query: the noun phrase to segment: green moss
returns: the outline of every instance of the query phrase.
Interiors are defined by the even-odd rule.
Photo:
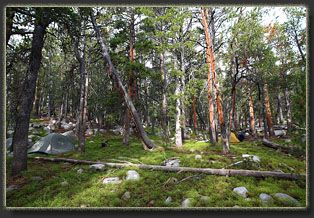
[[[281,180],[272,178],[257,179],[252,177],[231,176],[233,177],[209,175],[186,172],[176,172],[154,171],[147,169],[140,169],[136,167],[116,168],[107,167],[105,171],[94,171],[88,170],[88,165],[70,164],[47,162],[28,160],[28,168],[17,180],[11,177],[11,171],[12,157],[6,157],[6,179],[8,185],[16,184],[19,188],[6,194],[6,202],[8,207],[167,207],[180,207],[183,199],[190,198],[194,207],[232,207],[236,205],[243,207],[266,207],[259,199],[259,193],[265,193],[269,194],[282,192],[290,195],[301,202],[302,207],[306,205],[306,186],[304,182],[298,181]],[[180,166],[204,168],[223,168],[237,161],[242,160],[242,154],[251,154],[259,156],[261,166],[258,170],[269,170],[280,169],[287,172],[305,173],[305,162],[292,155],[290,157],[283,153],[262,146],[260,142],[243,142],[231,145],[231,153],[223,156],[221,144],[214,146],[207,142],[199,142],[191,140],[185,140],[182,149],[175,149],[169,146],[164,149],[150,151],[144,150],[140,140],[132,136],[130,146],[125,146],[122,142],[122,137],[106,134],[86,139],[86,152],[82,153],[75,151],[57,155],[49,155],[49,157],[62,157],[95,161],[114,162],[127,162],[159,165],[167,158],[176,157],[180,159]],[[234,187],[245,186],[248,190],[248,200],[231,193]],[[131,169],[136,170],[140,175],[140,181],[125,181],[126,173]],[[101,184],[104,177],[119,177],[122,182],[118,184],[110,185]],[[161,141],[160,137],[149,135],[159,146]],[[30,178],[34,176],[40,176],[44,179],[36,183]],[[131,198],[127,200],[121,198],[126,191],[130,192]],[[109,142],[109,147],[101,147],[101,142],[106,138]],[[276,207],[283,205],[274,200],[274,203],[267,206]],[[165,203],[166,198],[170,196],[172,200],[169,204]],[[194,160],[196,154],[201,155],[201,159]],[[84,169],[82,174],[76,173],[79,168]],[[62,181],[67,181],[69,185],[61,186]],[[209,197],[205,202],[201,200],[202,196]],[[33,154],[29,156],[46,156],[44,155]]]

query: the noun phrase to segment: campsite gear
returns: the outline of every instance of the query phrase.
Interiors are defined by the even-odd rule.
[[[233,132],[230,133],[229,142],[232,143],[239,143],[240,142]],[[221,142],[221,137],[219,137],[218,142]]]
[[[241,133],[240,133],[237,138],[241,141],[243,141],[245,138],[245,136]]]
[[[53,133],[44,137],[34,144],[28,151],[28,153],[38,153],[53,154],[57,154],[75,150],[74,144],[71,141],[67,136],[62,135],[58,133]]]

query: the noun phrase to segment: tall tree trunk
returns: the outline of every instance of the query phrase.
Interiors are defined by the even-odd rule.
[[[274,136],[274,130],[272,121],[271,116],[270,104],[269,102],[268,89],[267,84],[264,84],[264,90],[265,100],[265,104],[267,115],[267,125],[268,123],[269,132],[270,136]]]
[[[106,47],[102,38],[94,16],[91,12],[90,15],[94,29],[95,30],[98,42],[100,45],[102,50],[102,54],[104,58],[107,63],[107,69],[109,73],[110,76],[115,83],[115,84],[122,95],[125,102],[128,108],[131,112],[133,120],[139,133],[141,137],[144,148],[146,147],[150,149],[154,149],[156,146],[147,136],[147,135],[142,125],[141,121],[135,108],[122,83],[112,63]]]
[[[46,29],[50,22],[46,21],[46,22],[37,19],[44,19],[44,16],[36,19],[32,42],[31,52],[29,62],[29,68],[27,71],[23,87],[23,90],[21,99],[21,103],[16,122],[15,131],[14,131],[12,144],[13,148],[13,152],[12,175],[18,175],[22,171],[27,169],[27,157],[28,135],[30,117],[32,109],[33,104],[36,85],[37,78],[40,67],[42,56],[42,50],[44,43],[44,38],[46,31]],[[36,14],[38,14],[40,9],[36,9]]]
[[[129,37],[130,41],[129,60],[131,62],[135,62],[135,50],[134,48],[135,38],[134,21],[135,23],[134,16],[134,9],[132,6],[130,9],[130,27],[129,25],[130,35]],[[123,133],[123,144],[127,146],[129,145],[130,125],[130,111],[128,110],[126,110],[125,121]],[[133,85],[135,88],[136,82],[134,76],[134,72],[131,70],[129,73],[128,96],[132,99],[132,97]],[[134,98],[135,102],[137,101],[137,97],[135,95],[136,89],[134,93]]]
[[[292,128],[291,121],[291,112],[290,99],[289,92],[287,88],[286,87],[284,92],[286,104],[286,109],[287,113],[286,111],[287,121],[286,121],[287,123],[287,132],[290,133],[291,133]]]
[[[255,126],[255,120],[254,111],[252,98],[251,91],[250,87],[248,87],[248,95],[249,107],[250,121],[251,131],[254,138],[255,136],[256,138],[257,134]]]
[[[283,113],[281,99],[281,95],[280,91],[277,95],[278,109],[278,123],[280,124],[284,123],[283,122],[284,117],[283,119]]]
[[[85,62],[85,57],[86,39],[84,35],[83,44],[84,42],[82,57],[80,54],[78,50],[79,44],[79,39],[76,40],[78,40],[74,46],[74,50],[76,57],[79,62],[80,68],[80,99],[79,104],[78,117],[76,125],[78,137],[78,151],[83,152],[85,152],[85,127],[86,129],[85,122],[85,116],[86,111],[84,111],[85,99],[85,95],[86,83],[85,79],[86,75]]]
[[[233,83],[231,93],[231,99],[232,97],[231,102],[230,114],[229,129],[231,130],[233,122],[234,118],[233,120],[234,115],[235,99],[235,94],[236,88],[235,90],[235,86]]]
[[[217,142],[217,138],[215,137],[217,136],[216,132],[216,128],[214,120],[214,112],[213,93],[212,82],[213,84],[213,78],[211,73],[210,64],[210,41],[208,32],[207,25],[202,8],[201,7],[201,11],[202,19],[205,31],[206,42],[207,46],[206,53],[206,58],[208,66],[208,94],[209,114],[209,126],[210,140],[212,145],[215,146]]]
[[[184,141],[185,135],[185,130],[186,126],[185,119],[186,121],[185,108],[184,96],[185,88],[185,64],[184,55],[185,53],[184,46],[182,43],[180,46],[180,58],[182,75],[180,76],[181,80],[181,87],[180,91],[182,98],[180,98],[181,103],[181,131],[182,141]]]
[[[198,135],[198,133],[199,135],[198,130],[197,120],[196,113],[195,98],[194,95],[192,95],[192,99],[193,113],[194,127],[195,134]]]
[[[181,147],[182,147],[182,139],[181,122],[181,101],[179,95],[181,93],[180,88],[181,85],[179,80],[178,80],[175,91],[176,101],[176,113],[175,130],[175,142],[176,146]]]
[[[218,85],[218,80],[215,75],[215,66],[213,52],[212,50],[213,44],[211,44],[210,38],[208,32],[206,21],[203,12],[202,8],[201,11],[204,26],[205,30],[205,34],[207,46],[207,57],[210,56],[210,60],[211,72],[214,86],[216,93],[216,99],[217,107],[218,111],[219,121],[221,132],[222,140],[221,140],[223,148],[223,152],[225,153],[229,153],[230,151],[230,147],[229,138],[230,132],[226,127],[224,122],[222,106],[221,101],[221,97],[218,88],[217,83]],[[207,14],[206,11],[205,9],[205,13]],[[210,21],[213,22],[213,20]]]

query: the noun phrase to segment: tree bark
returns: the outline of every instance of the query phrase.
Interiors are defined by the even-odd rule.
[[[215,75],[215,67],[213,51],[213,42],[211,42],[208,32],[208,30],[205,18],[203,12],[202,8],[201,11],[204,26],[205,30],[205,34],[207,46],[207,57],[210,56],[210,60],[211,72],[214,86],[216,93],[216,100],[218,112],[220,129],[221,129],[221,136],[222,140],[221,141],[223,148],[223,152],[225,153],[229,153],[230,151],[230,147],[229,136],[230,132],[226,127],[224,121],[222,105],[221,100],[220,92],[219,92],[217,84],[218,84],[218,79]],[[213,22],[213,20],[210,21]]]
[[[79,46],[79,39],[77,39],[77,41],[74,47],[74,49],[75,55],[79,63],[80,67],[80,98],[78,114],[78,119],[76,124],[78,136],[78,151],[83,152],[85,152],[85,142],[86,116],[86,110],[84,110],[85,103],[86,97],[85,99],[86,81],[86,73],[85,64],[86,42],[86,38],[84,35],[83,44],[84,42],[83,47],[82,55],[80,54],[78,50]]]
[[[250,122],[251,129],[253,137],[256,137],[257,135],[256,129],[255,126],[255,121],[254,110],[252,98],[251,91],[250,87],[248,87],[248,96],[249,106]]]
[[[130,27],[129,25],[130,34],[129,38],[130,42],[129,57],[129,61],[134,63],[135,61],[135,50],[134,48],[135,38],[134,21],[135,23],[134,16],[134,8],[132,7],[130,7]],[[130,120],[131,114],[130,116],[130,111],[127,109],[126,111],[124,128],[123,133],[123,144],[127,146],[129,145],[130,125]],[[129,75],[128,94],[131,99],[132,99],[132,95],[133,87],[135,88],[136,82],[134,77],[134,73],[133,70],[130,70]],[[134,99],[136,103],[137,99],[135,96],[135,91],[134,94]]]
[[[30,57],[29,68],[27,71],[23,87],[23,90],[21,99],[21,103],[16,122],[15,130],[13,136],[13,140],[12,145],[13,149],[13,153],[12,174],[17,176],[22,171],[27,169],[27,157],[28,135],[30,117],[33,105],[35,91],[37,78],[40,67],[42,56],[42,50],[44,43],[44,38],[46,31],[46,29],[50,22],[46,21],[38,20],[39,19],[44,19],[43,17],[36,19],[35,24]],[[36,13],[39,13],[40,9],[36,9]]]
[[[212,85],[213,81],[213,77],[211,73],[210,56],[210,42],[207,25],[206,19],[205,19],[203,11],[201,7],[201,12],[203,24],[204,25],[206,42],[207,46],[206,53],[206,58],[208,66],[208,95],[209,115],[209,124],[210,140],[212,145],[215,146],[217,142],[216,133],[216,127],[214,119],[214,107],[212,93],[213,95],[213,90]]]
[[[286,111],[287,121],[286,120],[287,124],[287,132],[290,133],[291,133],[292,128],[291,123],[292,123],[291,118],[291,112],[290,99],[289,92],[287,88],[285,88],[285,92],[284,92],[286,104],[286,109],[287,113]]]
[[[283,113],[281,99],[281,95],[280,91],[277,95],[278,109],[278,123],[280,124],[284,123],[283,122],[284,117],[283,119]]]
[[[185,130],[186,126],[185,119],[186,121],[185,108],[184,96],[185,88],[185,66],[184,53],[185,55],[184,45],[182,44],[181,43],[180,48],[181,69],[182,75],[180,76],[181,80],[181,85],[180,94],[182,97],[181,99],[180,97],[181,105],[181,131],[182,141],[184,141],[185,137]]]
[[[192,99],[193,113],[194,127],[195,134],[198,135],[198,133],[199,135],[198,130],[197,120],[196,113],[195,98],[194,95],[192,95]]]
[[[174,172],[189,172],[202,173],[210,175],[229,176],[248,176],[260,178],[273,177],[273,178],[293,180],[306,180],[306,175],[304,174],[296,175],[298,174],[285,173],[269,171],[246,170],[224,169],[201,168],[183,167],[171,167],[156,165],[139,164],[125,163],[114,163],[100,162],[83,160],[79,160],[63,158],[57,158],[35,157],[28,157],[29,159],[46,161],[55,162],[66,162],[78,164],[85,164],[89,165],[94,164],[102,164],[108,167],[113,167],[117,168],[126,167],[137,167],[141,169],[159,170],[163,171]]]
[[[107,68],[109,72],[109,74],[111,78],[115,83],[118,89],[122,95],[125,102],[128,108],[131,112],[133,120],[140,135],[145,149],[145,146],[149,148],[149,149],[153,149],[157,146],[147,137],[147,135],[143,127],[137,112],[132,102],[132,101],[128,95],[112,63],[106,47],[102,38],[94,16],[91,12],[90,15],[97,38],[98,42],[100,45],[102,50],[102,54],[104,58],[107,63]]]
[[[267,115],[267,122],[270,136],[274,136],[274,130],[272,121],[271,117],[270,102],[269,104],[268,89],[267,84],[264,84],[264,90],[265,100],[265,104]]]
[[[176,113],[175,130],[175,145],[179,147],[182,147],[182,139],[181,122],[181,101],[179,96],[181,92],[180,89],[181,87],[180,80],[178,80],[176,86],[175,92],[176,100]]]

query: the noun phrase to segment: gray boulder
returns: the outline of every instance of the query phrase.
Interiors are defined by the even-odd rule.
[[[282,193],[277,193],[273,194],[273,196],[274,197],[280,202],[288,206],[301,206],[301,203],[299,201],[292,197],[286,194]]]
[[[69,124],[71,123],[67,124],[64,124],[63,127],[65,130],[70,130],[74,128],[73,124]]]
[[[242,157],[246,159],[250,159],[254,162],[259,164],[260,162],[260,158],[259,157],[255,155],[243,154]]]
[[[301,139],[302,143],[305,143],[306,141],[306,134],[303,134]]]
[[[14,130],[9,130],[8,129],[7,134],[11,136],[12,134],[13,136]]]
[[[172,200],[172,199],[169,195],[165,201],[165,204],[169,204]]]
[[[191,136],[186,134],[184,136],[185,139],[191,139]]]
[[[127,174],[126,180],[139,180],[140,178],[140,176],[138,172],[134,170],[129,170],[128,169]]]
[[[106,178],[103,180],[103,184],[116,184],[121,182],[119,178],[120,177],[108,177],[110,178]]]
[[[105,165],[103,164],[94,164],[89,166],[89,170],[97,170],[104,171],[105,169]]]
[[[103,134],[107,133],[108,132],[104,129],[99,129],[99,132]]]
[[[78,175],[79,174],[82,174],[83,173],[83,169],[79,168],[81,169],[77,170]]]
[[[284,130],[274,130],[275,137],[276,136],[285,136],[286,135],[286,131]]]
[[[195,155],[195,160],[200,159],[203,157],[200,155]]]
[[[241,186],[243,187],[237,187],[233,189],[233,193],[234,193],[241,196],[245,198],[247,197],[247,193],[248,191],[245,187]]]
[[[273,198],[269,195],[264,193],[261,193],[259,196],[259,198],[263,203],[268,204],[272,203],[273,202]]]
[[[121,199],[126,200],[130,199],[130,192],[126,191],[128,192],[126,192],[122,195]]]
[[[207,196],[201,196],[201,199],[199,199],[203,202],[208,202],[209,201],[209,197]]]
[[[36,128],[40,128],[41,126],[41,124],[39,123],[32,123],[32,127]]]
[[[165,166],[170,167],[179,167],[180,165],[180,160],[168,160],[167,162],[166,160]]]
[[[43,178],[39,176],[34,176],[30,178],[34,181],[39,181],[43,180]]]
[[[191,207],[191,199],[188,198],[184,200],[181,205],[183,207]]]
[[[18,187],[16,185],[12,185],[6,188],[6,192],[9,192],[17,189]]]
[[[68,183],[69,182],[65,181],[61,183],[62,188],[63,187],[68,185]]]
[[[13,139],[12,138],[8,138],[7,140],[6,138],[6,150],[8,151],[11,146],[12,146],[12,141]]]
[[[93,135],[93,130],[91,129],[87,129],[85,132],[85,134],[89,135]]]

